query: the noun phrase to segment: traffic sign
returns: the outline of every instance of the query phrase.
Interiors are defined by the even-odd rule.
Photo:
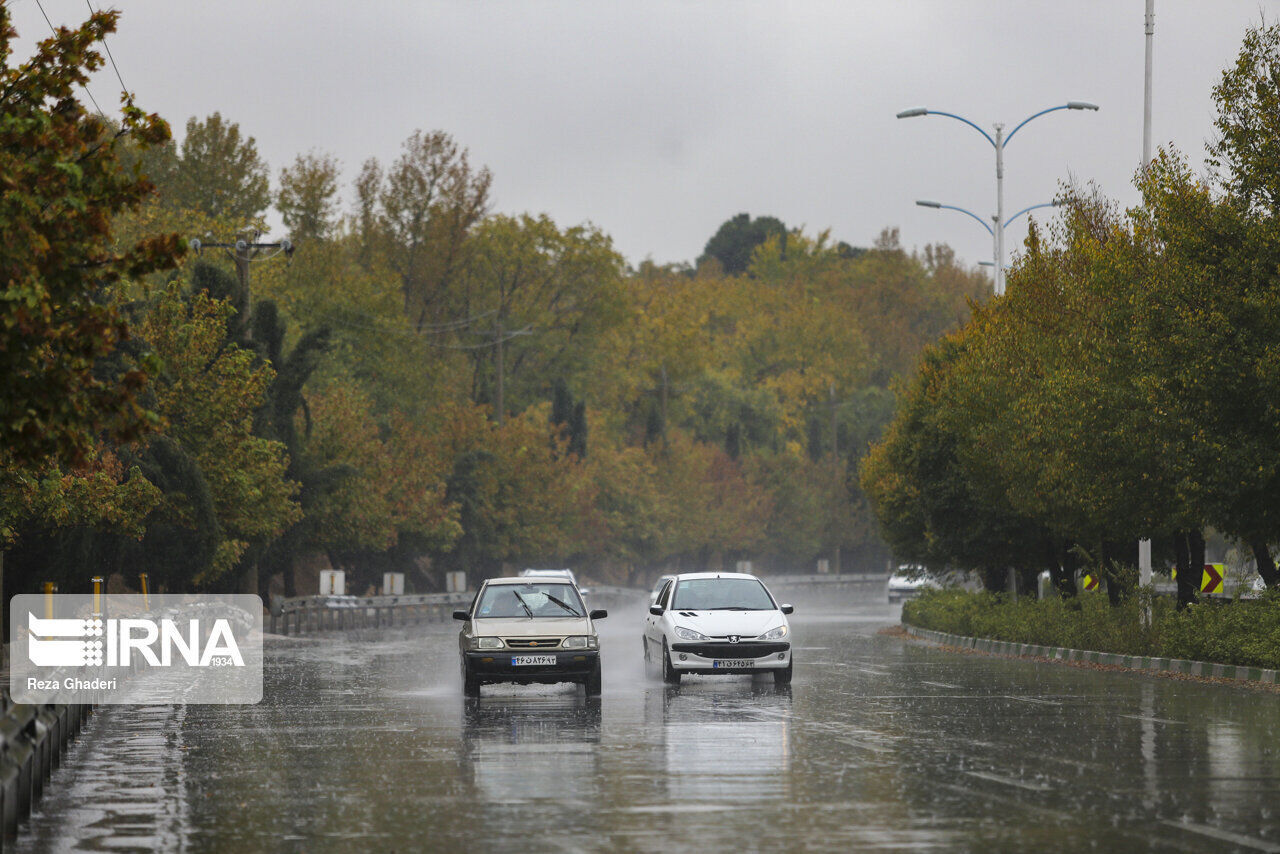
[[[1091,573],[1087,573],[1082,578],[1082,584],[1085,591],[1096,591],[1099,587],[1099,578]]]
[[[1201,593],[1221,593],[1223,589],[1223,580],[1225,573],[1225,565],[1220,563],[1214,564],[1205,564],[1202,576],[1201,589]]]

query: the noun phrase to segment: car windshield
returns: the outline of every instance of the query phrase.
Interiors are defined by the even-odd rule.
[[[681,580],[677,582],[671,608],[675,610],[775,610],[775,604],[763,585],[755,578],[706,578]]]
[[[555,617],[585,617],[585,608],[575,588],[570,584],[549,581],[543,582],[531,581],[527,583],[488,585],[477,602],[474,616],[478,618]]]

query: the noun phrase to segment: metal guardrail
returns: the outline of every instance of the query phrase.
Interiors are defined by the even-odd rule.
[[[318,595],[275,600],[270,613],[269,631],[275,634],[294,635],[325,631],[334,631],[416,624],[447,619],[454,606],[468,604],[475,594],[471,592],[456,593],[412,594],[361,597],[340,595]]]
[[[6,687],[0,690],[0,831],[0,851],[11,850],[20,823],[29,817],[33,808],[43,796],[45,785],[54,769],[60,765],[67,745],[79,732],[93,707],[85,704],[60,704],[38,705],[14,704]]]
[[[890,576],[886,573],[843,573],[839,574],[780,575],[762,576],[763,580],[768,584],[770,588],[797,585],[814,585],[837,584],[866,583],[885,584]]]
[[[381,596],[316,595],[275,600],[270,613],[269,630],[272,634],[295,635],[326,631],[338,631],[411,625],[448,620],[456,607],[469,605],[476,594],[473,590],[457,593],[409,594]],[[584,597],[591,603],[643,595],[644,591],[632,588],[588,585]]]

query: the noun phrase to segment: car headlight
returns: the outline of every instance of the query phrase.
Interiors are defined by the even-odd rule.
[[[474,645],[476,649],[501,649],[505,646],[501,638],[490,636],[482,636],[475,638]]]
[[[567,649],[593,649],[598,647],[598,641],[596,637],[592,636],[571,636],[564,639],[562,643],[562,648]]]
[[[788,632],[788,628],[785,624],[774,628],[766,632],[760,636],[760,640],[778,640],[787,636]]]
[[[703,634],[694,630],[682,627],[674,627],[674,633],[681,639],[693,641],[706,641],[710,639]]]

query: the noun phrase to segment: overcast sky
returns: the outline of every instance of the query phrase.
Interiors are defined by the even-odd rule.
[[[609,233],[628,260],[692,261],[721,222],[740,211],[767,215],[859,245],[869,245],[885,226],[899,226],[906,247],[945,241],[969,264],[991,257],[991,241],[979,224],[957,212],[917,208],[915,199],[933,199],[990,216],[995,210],[994,159],[990,144],[971,128],[940,116],[895,121],[897,111],[917,105],[959,113],[988,129],[997,120],[1011,127],[1033,112],[1073,99],[1096,102],[1101,112],[1056,111],[1026,126],[1006,149],[1006,213],[1052,199],[1060,180],[1096,180],[1107,194],[1132,203],[1131,177],[1141,158],[1144,0],[928,1],[577,0],[286,2],[271,0],[117,0],[124,17],[111,46],[126,84],[144,108],[167,117],[179,135],[187,118],[219,111],[254,136],[275,177],[298,153],[314,149],[338,156],[348,183],[366,157],[392,160],[413,129],[445,129],[493,172],[493,210],[547,212],[563,226],[590,220]],[[1157,145],[1174,144],[1200,164],[1212,129],[1211,88],[1236,53],[1245,28],[1280,11],[1278,0],[1156,0],[1153,134]],[[9,0],[24,41],[49,33],[36,0]],[[40,0],[54,24],[77,24],[88,14],[84,0]],[[90,87],[104,108],[117,103],[119,86],[108,67]],[[1026,216],[1008,228],[1006,246],[1021,247]]]

